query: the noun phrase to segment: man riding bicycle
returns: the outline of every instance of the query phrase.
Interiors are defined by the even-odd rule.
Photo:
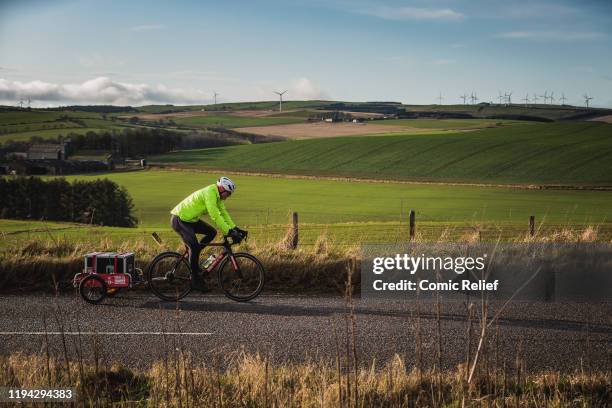
[[[230,236],[234,242],[240,242],[247,232],[238,228],[231,218],[225,207],[224,202],[236,189],[236,185],[227,177],[220,177],[216,183],[194,192],[183,200],[171,210],[171,224],[172,228],[189,248],[189,259],[194,283],[205,291],[202,276],[203,272],[199,265],[199,259],[200,251],[214,239],[217,233],[214,227],[199,218],[207,213],[216,226],[220,228],[224,235]],[[196,233],[204,235],[198,243]]]

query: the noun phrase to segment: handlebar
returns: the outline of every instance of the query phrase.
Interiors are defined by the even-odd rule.
[[[223,237],[223,241],[221,242],[216,242],[210,243],[206,246],[216,247],[219,247],[224,246],[224,247],[228,246],[232,246],[238,244],[239,244],[240,241],[245,240],[246,240],[248,236],[248,232],[246,230],[242,238],[239,242],[235,242],[231,236],[229,235],[224,235]]]
[[[232,236],[228,235],[224,235],[224,244],[229,244],[230,246],[238,244],[243,240],[245,240],[246,241],[248,237],[248,231],[244,231],[240,240],[241,241],[236,242]]]

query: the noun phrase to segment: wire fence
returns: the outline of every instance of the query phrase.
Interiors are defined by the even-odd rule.
[[[304,222],[302,213],[296,213],[295,222],[292,213],[269,211],[252,218],[257,222],[241,225],[250,232],[249,236],[250,242],[263,245],[282,243],[286,246],[309,247],[323,244],[338,247],[353,247],[368,243],[403,243],[411,240],[435,242],[484,242],[525,240],[530,238],[560,241],[612,241],[612,223],[567,222],[561,223],[554,223],[536,219],[525,219],[521,222],[496,222],[420,221],[417,216],[413,225],[413,234],[411,238],[410,217],[386,221],[359,221],[327,223],[323,222]],[[0,230],[1,243],[0,248],[4,252],[13,250],[32,240],[44,240],[52,243],[73,242],[94,244],[104,241],[106,246],[132,245],[139,246],[154,244],[150,234],[157,232],[169,247],[181,247],[181,242],[177,234],[171,230],[169,224],[147,225],[136,228],[123,228],[92,226],[88,225],[43,223],[37,222],[34,228],[5,231]],[[276,222],[265,222],[272,219]]]

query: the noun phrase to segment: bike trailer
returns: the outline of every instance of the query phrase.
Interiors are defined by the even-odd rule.
[[[90,303],[98,303],[108,296],[113,296],[123,288],[131,288],[144,282],[142,278],[142,271],[135,267],[135,258],[134,253],[130,252],[125,253],[105,252],[95,252],[84,255],[84,267],[82,272],[76,274],[73,279],[74,288],[78,288],[84,300]]]
[[[131,286],[135,271],[135,258],[134,253],[130,252],[125,253],[105,252],[94,252],[85,255],[84,260],[84,268],[82,273],[76,274],[73,280],[73,286],[78,287],[81,281],[87,276],[91,274],[95,274],[99,277],[103,279],[108,287],[127,287]]]

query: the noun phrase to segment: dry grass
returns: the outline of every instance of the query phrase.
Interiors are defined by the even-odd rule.
[[[454,371],[441,373],[430,371],[419,373],[400,357],[396,356],[384,366],[378,368],[375,363],[355,371],[339,371],[331,364],[320,362],[293,364],[275,364],[263,355],[239,353],[231,358],[223,370],[212,363],[194,360],[179,349],[168,353],[168,358],[154,364],[147,371],[135,371],[117,364],[106,367],[101,364],[73,361],[67,365],[60,359],[41,356],[18,354],[0,357],[0,382],[5,386],[18,386],[23,388],[58,387],[76,387],[79,400],[87,404],[131,406],[137,402],[142,406],[163,407],[219,406],[232,407],[458,407],[464,402],[465,406],[574,407],[603,407],[611,398],[609,386],[612,377],[610,373],[588,373],[561,374],[554,372],[519,377],[508,374],[477,378],[472,387],[464,388],[464,367],[459,367]]]
[[[61,242],[34,240],[26,242],[22,249],[1,256],[0,269],[0,292],[56,291],[70,288],[73,276],[83,269],[83,254],[94,251],[131,251],[136,253],[137,266],[146,271],[148,263],[155,255],[164,250],[175,250],[182,251],[182,248],[161,248],[152,241],[125,242],[118,247],[113,246],[111,240],[103,239],[97,244],[78,244],[62,241]],[[291,233],[279,242],[260,245],[249,243],[242,246],[239,250],[250,252],[259,258],[266,268],[266,288],[274,290],[295,291],[308,290],[341,293],[344,286],[344,271],[352,255],[357,252],[359,248],[331,248],[325,237],[320,237],[317,247],[291,249]],[[213,279],[213,275],[208,276]]]
[[[68,288],[74,275],[82,270],[84,253],[95,251],[105,251],[136,252],[137,266],[145,270],[149,262],[155,255],[164,250],[176,250],[182,253],[182,247],[159,246],[152,240],[129,240],[117,245],[107,238],[103,238],[97,243],[80,243],[64,239],[56,240],[46,240],[34,239],[27,241],[11,251],[0,254],[0,292],[23,292],[39,290],[55,290]],[[250,252],[261,260],[265,266],[267,279],[266,288],[287,291],[312,291],[342,293],[344,289],[344,272],[352,258],[360,259],[359,238],[354,246],[339,245],[335,246],[325,230],[317,239],[314,245],[302,246],[292,249],[294,234],[292,224],[288,224],[285,235],[278,241],[257,242],[249,241],[240,246],[240,251]],[[511,240],[516,243],[548,242],[552,243],[575,242],[595,242],[599,241],[598,226],[589,226],[582,230],[576,230],[565,228],[544,232],[538,229],[534,236],[524,235]],[[472,243],[481,242],[481,228],[476,226],[462,234],[459,238],[451,238],[457,233],[449,228],[442,230],[435,242],[441,243],[454,241]],[[415,238],[415,242],[427,242],[418,229]],[[359,279],[355,279],[352,284],[358,288],[360,283]]]

